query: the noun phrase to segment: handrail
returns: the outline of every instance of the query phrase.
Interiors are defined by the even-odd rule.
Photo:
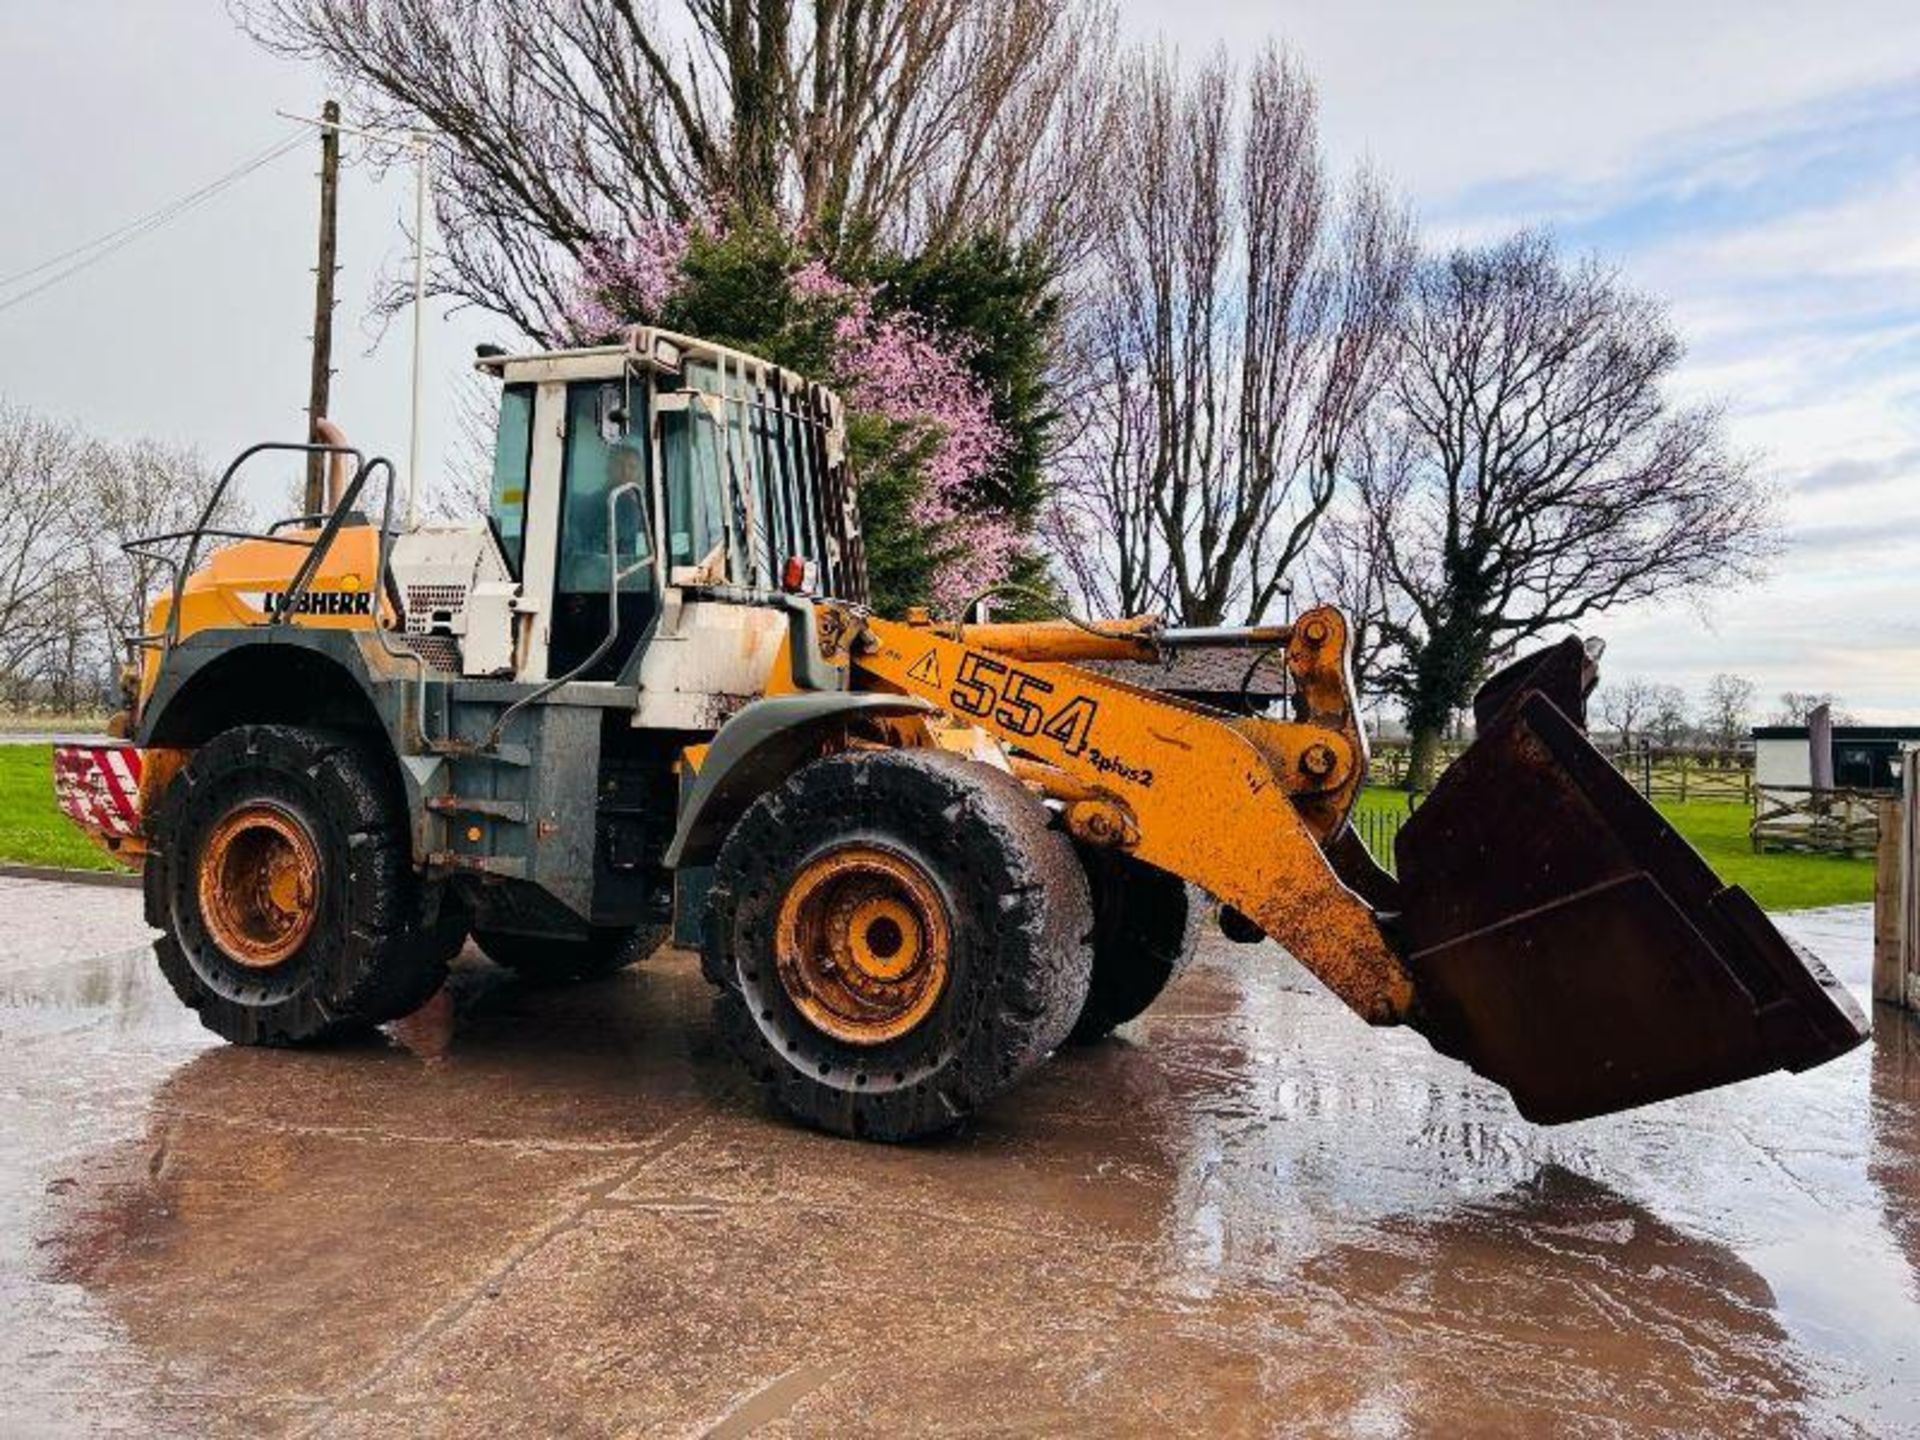
[[[140,537],[121,543],[122,553],[172,563],[173,558],[148,550],[144,547],[201,536],[242,540],[255,540],[292,546],[309,547],[315,542],[311,539],[276,535],[271,528],[266,532],[229,529],[222,527],[208,527],[203,530],[184,530]]]
[[[393,537],[393,505],[397,474],[391,461],[384,457],[377,457],[362,467],[348,493],[357,498],[359,485],[371,477],[373,470],[385,468],[386,478],[376,554],[374,630],[377,641],[389,659],[414,664],[416,672],[415,729],[422,748],[432,748],[427,725],[427,687],[428,667],[424,656],[412,648],[397,644],[391,639],[387,628],[379,623],[379,600],[386,592]]]
[[[277,536],[277,532],[283,528],[301,526],[312,528],[322,525],[328,517],[329,512],[321,511],[312,513],[285,517],[272,522],[262,538],[283,538]],[[310,541],[288,541],[285,543],[313,543]]]
[[[307,442],[269,442],[257,443],[244,450],[226,467],[204,506],[193,531],[180,533],[189,540],[187,547],[177,566],[171,590],[164,650],[169,651],[177,644],[181,607],[186,579],[192,572],[201,541],[208,532],[214,514],[238,470],[256,455],[269,452],[352,456],[356,466],[356,482],[363,482],[366,465],[362,452],[353,447]],[[314,550],[301,571],[310,578],[311,570],[339,527],[335,524],[313,542]],[[336,509],[335,520],[346,508],[344,504]],[[351,494],[358,495],[357,484],[349,487]],[[134,544],[148,543],[137,539]]]
[[[138,537],[121,545],[122,551],[167,566],[172,572],[168,621],[163,631],[126,637],[130,650],[160,646],[163,655],[177,644],[183,591],[202,540],[209,536],[272,543],[304,548],[309,552],[289,583],[282,603],[267,620],[268,626],[289,623],[304,595],[375,471],[384,470],[386,479],[376,553],[373,629],[383,652],[391,659],[412,664],[416,671],[416,727],[422,744],[428,746],[426,698],[428,667],[424,657],[409,647],[395,643],[380,620],[379,603],[386,593],[394,530],[392,520],[397,471],[386,457],[367,458],[355,447],[324,443],[262,442],[244,449],[226,468],[192,529]],[[354,474],[328,513],[286,517],[273,523],[265,533],[213,527],[208,523],[238,470],[254,456],[266,452],[321,454],[354,461]],[[289,526],[309,526],[320,523],[320,533],[312,536],[283,536],[276,532]],[[147,547],[186,539],[186,552],[177,557]]]

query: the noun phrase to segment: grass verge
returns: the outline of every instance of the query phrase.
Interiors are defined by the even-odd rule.
[[[41,744],[0,745],[0,862],[50,866],[86,870],[110,870],[120,868],[56,808],[52,787],[52,746]]]
[[[1745,803],[1717,800],[1655,801],[1657,809],[1726,881],[1744,887],[1764,910],[1784,911],[1872,901],[1875,867],[1872,859],[1789,852],[1755,854],[1749,839],[1750,808]],[[1382,788],[1363,791],[1356,809],[1362,815],[1403,816],[1407,813],[1405,792]],[[1360,826],[1370,845],[1382,844],[1391,832],[1392,821],[1383,826]]]
[[[72,735],[104,733],[109,717],[106,712],[60,712],[0,711],[0,734],[18,735],[33,734]]]
[[[1871,858],[1788,852],[1754,853],[1747,833],[1752,811],[1744,804],[1719,801],[1656,801],[1656,807],[1727,881],[1744,887],[1763,909],[1781,911],[1872,901],[1875,863]]]

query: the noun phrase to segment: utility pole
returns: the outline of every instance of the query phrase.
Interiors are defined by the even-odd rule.
[[[426,233],[434,132],[423,128],[402,132],[372,130],[340,123],[338,104],[326,102],[321,120],[276,111],[285,118],[319,127],[323,135],[323,173],[321,251],[316,308],[312,416],[324,416],[330,368],[331,313],[333,302],[333,220],[340,133],[347,133],[388,145],[405,145],[413,150],[416,166],[413,342],[409,463],[406,479],[405,524],[410,531],[416,523],[419,503],[424,336],[423,328],[426,293]],[[317,513],[321,468],[316,456],[308,471],[309,513]]]
[[[328,414],[330,399],[332,320],[335,306],[336,248],[336,220],[340,142],[340,109],[338,103],[329,99],[322,107],[321,140],[320,204],[309,404],[309,441],[318,443],[317,422]],[[328,457],[311,453],[307,463],[304,498],[304,513],[317,514],[324,508],[324,479]]]

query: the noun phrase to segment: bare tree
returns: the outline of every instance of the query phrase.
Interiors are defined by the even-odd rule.
[[[502,387],[494,380],[469,370],[453,388],[451,412],[452,435],[443,465],[427,486],[422,500],[428,514],[438,520],[467,521],[487,513],[490,503]]]
[[[1337,605],[1348,618],[1350,637],[1350,667],[1357,693],[1366,699],[1376,695],[1378,674],[1387,650],[1386,621],[1394,598],[1381,560],[1381,542],[1377,517],[1363,505],[1335,505],[1323,518],[1310,559],[1309,571],[1314,599]]]
[[[1830,721],[1835,724],[1854,724],[1853,717],[1841,707],[1840,697],[1830,692],[1811,692],[1785,691],[1779,697],[1779,704],[1772,718],[1772,723],[1791,726],[1807,726],[1813,713],[1824,705],[1830,707]]]
[[[1393,315],[1412,261],[1411,223],[1372,180],[1359,176],[1337,196],[1325,172],[1315,91],[1295,59],[1270,46],[1242,73],[1220,55],[1189,77],[1166,52],[1137,60],[1124,76],[1109,168],[1116,181],[1083,303],[1081,343],[1092,371],[1077,443],[1066,465],[1051,531],[1070,577],[1090,605],[1127,611],[1164,606],[1195,625],[1267,614],[1333,497],[1339,465],[1383,376]]]
[[[194,451],[151,441],[110,444],[91,439],[71,423],[34,414],[0,399],[0,684],[12,703],[42,705],[65,711],[87,709],[113,695],[125,636],[140,631],[167,572],[154,559],[122,553],[122,543],[139,536],[186,528],[197,519],[217,476]],[[224,519],[239,518],[238,507],[229,502]]]
[[[1619,682],[1602,687],[1595,696],[1599,713],[1606,724],[1614,729],[1622,746],[1630,746],[1645,721],[1650,720],[1656,701],[1656,687],[1646,680],[1636,677],[1629,677]]]
[[[35,676],[41,663],[58,650],[66,608],[62,601],[75,540],[84,533],[77,478],[86,442],[73,425],[31,413],[0,397],[0,677],[18,699],[22,684]]]
[[[1357,691],[1368,698],[1381,695],[1380,676],[1391,656],[1392,632],[1404,620],[1405,598],[1393,587],[1386,560],[1387,535],[1385,517],[1364,501],[1367,493],[1393,485],[1390,475],[1409,466],[1414,457],[1402,431],[1373,414],[1358,429],[1342,460],[1343,495],[1337,496],[1322,519],[1308,555],[1307,573],[1314,599],[1334,603],[1347,615],[1350,629],[1351,667]]]
[[[74,548],[72,563],[77,613],[89,636],[89,658],[109,680],[124,657],[123,641],[145,629],[150,608],[172,571],[149,554],[127,555],[122,546],[137,538],[186,530],[196,524],[220,475],[196,449],[149,440],[120,444],[90,443],[80,463],[76,505],[84,505],[89,519],[84,540]],[[230,494],[212,521],[217,526],[233,527],[245,521],[239,497]]]
[[[1717,749],[1732,751],[1748,734],[1757,691],[1753,682],[1743,676],[1722,672],[1712,677],[1703,696],[1701,722],[1704,738]]]
[[[1096,0],[687,0],[663,15],[645,0],[233,0],[243,26],[273,50],[322,62],[350,87],[362,117],[393,126],[428,124],[443,137],[449,155],[434,200],[444,248],[436,288],[551,341],[582,262],[608,246],[643,241],[658,221],[694,218],[716,204],[795,225],[835,254],[879,243],[919,249],[983,228],[1071,250],[1103,159],[1103,94],[1114,19]]]
[[[1652,700],[1646,724],[1646,732],[1661,746],[1670,748],[1680,744],[1686,735],[1690,720],[1685,692],[1675,684],[1660,684],[1652,687]]]
[[[1368,480],[1368,502],[1380,518],[1392,587],[1406,602],[1406,615],[1389,626],[1396,656],[1385,678],[1406,703],[1415,787],[1431,783],[1437,738],[1495,660],[1524,640],[1630,602],[1748,579],[1776,547],[1771,498],[1748,461],[1729,450],[1716,410],[1672,406],[1663,391],[1683,351],[1664,309],[1592,261],[1567,266],[1544,234],[1525,234],[1487,248],[1458,250],[1420,267],[1402,327],[1402,356],[1391,386],[1394,415],[1414,450],[1414,464]]]

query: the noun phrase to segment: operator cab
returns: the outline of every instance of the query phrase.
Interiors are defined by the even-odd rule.
[[[550,675],[570,672],[594,655],[609,631],[609,588],[617,585],[617,640],[578,678],[603,681],[614,677],[658,612],[659,591],[650,558],[651,534],[646,524],[648,477],[646,389],[614,381],[572,380],[551,389],[548,431],[558,430],[558,475],[553,475],[552,454],[535,470],[535,437],[544,386],[524,381],[503,386],[487,520],[512,578],[522,586],[521,609],[546,611],[546,669]],[[542,478],[553,490],[553,503],[531,525],[555,536],[550,565],[529,564],[529,506]]]
[[[759,604],[765,622],[776,618],[767,603],[781,593],[865,600],[864,562],[845,455],[840,403],[830,392],[754,357],[679,335],[635,326],[619,344],[523,356],[488,356],[477,367],[503,382],[487,523],[517,590],[513,671],[520,681],[546,680],[579,670],[578,680],[640,682],[662,692],[687,691],[689,656],[649,659],[649,640],[685,638],[702,602]],[[737,616],[703,618],[735,629],[755,625]],[[733,648],[745,654],[767,649],[751,634]],[[608,647],[610,591],[619,621],[615,641]],[[755,677],[703,679],[701,690]],[[696,647],[710,660],[726,647]]]

